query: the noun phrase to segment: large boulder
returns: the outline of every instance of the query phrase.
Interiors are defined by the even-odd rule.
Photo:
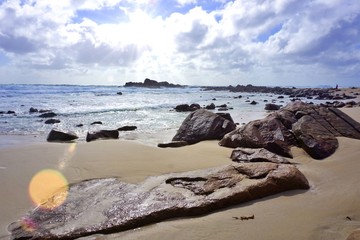
[[[264,148],[270,151],[286,157],[292,157],[291,151],[289,146],[294,145],[296,141],[294,136],[284,125],[281,120],[278,119],[276,115],[269,115],[266,119],[252,121],[240,128],[225,135],[223,139],[218,143],[222,146],[230,147],[234,148],[238,147],[249,148]]]
[[[119,137],[119,131],[117,130],[101,130],[92,133],[88,132],[86,137],[86,141],[89,142],[94,141],[100,139],[118,139]]]
[[[182,124],[173,138],[172,141],[185,141],[192,144],[205,140],[211,140],[220,139],[227,133],[234,130],[237,126],[233,122],[207,110],[203,109],[199,109],[189,114]]]
[[[290,103],[283,108],[270,114],[264,119],[252,121],[238,129],[225,135],[219,144],[227,147],[264,148],[270,151],[286,157],[291,157],[290,146],[297,146],[301,147],[311,156],[316,159],[322,159],[327,157],[334,153],[338,146],[338,142],[336,137],[347,137],[360,139],[360,124],[336,108],[330,108],[304,103],[300,101],[296,101]]]
[[[335,136],[328,130],[324,127],[317,121],[309,115],[302,116],[297,122],[293,124],[292,129],[300,145],[309,155],[315,159],[322,159],[327,157],[334,153],[338,147],[338,142]]]
[[[47,137],[47,141],[50,142],[70,142],[76,139],[78,139],[78,137],[75,133],[71,132],[64,132],[54,129],[52,129],[48,135]]]
[[[171,218],[201,215],[223,208],[293,189],[309,189],[309,184],[305,177],[295,166],[287,164],[263,163],[249,163],[235,164],[215,168],[177,174],[164,175],[150,178],[138,185],[122,182],[118,178],[94,179],[73,184],[59,191],[18,221],[9,225],[12,239],[72,239],[88,235],[100,233],[112,233],[132,229]],[[62,204],[57,204],[58,199],[63,199],[64,193],[67,197]],[[55,205],[58,207],[48,208]]]

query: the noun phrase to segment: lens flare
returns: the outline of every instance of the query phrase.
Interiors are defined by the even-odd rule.
[[[64,155],[63,157],[59,159],[58,163],[58,167],[61,171],[62,170],[67,167],[66,166],[68,162],[72,158],[76,151],[76,148],[77,144],[75,143],[71,143],[67,149],[65,150]]]
[[[32,179],[29,185],[29,195],[34,204],[42,208],[49,209],[53,209],[59,206],[66,200],[68,193],[68,184],[66,178],[59,172],[55,170],[49,169],[45,169],[36,174]]]

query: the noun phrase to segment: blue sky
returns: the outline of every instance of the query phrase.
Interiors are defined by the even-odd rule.
[[[181,84],[198,85],[229,85],[246,84],[276,86],[314,86],[319,85],[360,86],[360,0],[243,0],[232,1],[218,0],[209,1],[201,0],[7,0],[0,0],[0,83],[92,84],[121,85],[128,81],[142,81],[147,78]]]

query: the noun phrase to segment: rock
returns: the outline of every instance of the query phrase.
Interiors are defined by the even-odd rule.
[[[76,127],[83,127],[85,125],[81,124],[77,124]]]
[[[51,112],[51,110],[46,109],[42,109],[37,112],[42,113]]]
[[[256,148],[258,149],[250,148],[236,148],[236,149],[232,151],[231,157],[232,161],[239,162],[270,162],[284,164],[289,164],[290,162],[286,159],[263,148]]]
[[[259,103],[255,101],[251,101],[250,105],[251,103],[251,105],[255,105]]]
[[[233,123],[234,123],[233,119],[230,114],[231,113],[215,113],[218,115],[228,120]]]
[[[37,113],[38,111],[38,109],[32,107],[29,109],[29,113]]]
[[[122,95],[124,93],[120,92],[117,92],[117,95]]]
[[[309,115],[306,115],[301,118],[293,125],[292,129],[295,135],[300,143],[300,145],[309,155],[315,159],[322,159],[327,157],[334,153],[338,147],[338,142],[335,136],[317,121]]]
[[[118,127],[117,131],[132,131],[137,129],[137,127],[135,126],[124,126],[119,128]]]
[[[205,109],[210,110],[214,110],[215,108],[215,104],[213,103],[210,104],[205,107]]]
[[[124,86],[125,87],[138,87],[153,88],[168,87],[172,88],[185,87],[185,86],[177,84],[173,84],[165,81],[159,82],[155,80],[153,80],[146,78],[143,83],[139,82],[126,82]]]
[[[10,110],[5,113],[7,114],[16,114],[16,112],[11,110]]]
[[[67,132],[67,133],[54,129],[52,129],[48,135],[47,137],[47,141],[50,142],[70,142],[76,139],[78,139],[78,137],[75,133],[71,132]]]
[[[280,108],[280,106],[275,104],[269,103],[267,104],[265,104],[265,110],[279,110]]]
[[[45,121],[45,124],[51,124],[60,123],[61,121],[57,119],[49,119]]]
[[[44,118],[52,118],[58,115],[52,112],[46,112],[40,115],[39,116],[39,117]]]
[[[238,129],[227,134],[224,137],[219,143],[222,146],[234,148],[238,147],[249,148],[264,148],[270,151],[285,157],[292,157],[291,151],[289,146],[294,145],[296,141],[292,133],[290,132],[279,118],[280,114],[270,114],[265,119],[252,121]]]
[[[188,142],[184,141],[171,141],[173,142],[165,143],[159,143],[157,146],[160,148],[166,148],[168,147],[173,148],[182,147],[188,145]]]
[[[235,129],[236,125],[232,122],[216,114],[211,112],[204,109],[199,109],[189,114],[182,124],[173,138],[172,141],[185,141],[192,144],[205,140],[211,140],[220,139],[227,133]]]
[[[104,124],[100,121],[96,121],[94,122],[93,122],[89,125],[100,125]]]
[[[178,112],[187,112],[194,111],[201,108],[202,107],[198,104],[190,104],[192,105],[184,104],[180,104],[175,107],[175,110]]]
[[[345,239],[348,240],[360,240],[360,228],[355,230]]]
[[[219,144],[227,147],[264,148],[270,151],[286,157],[291,157],[290,146],[297,146],[302,147],[311,156],[316,159],[322,159],[328,157],[337,149],[338,145],[336,137],[347,137],[360,139],[360,124],[342,112],[335,108],[330,108],[308,104],[301,102],[292,102],[282,109],[270,114],[265,118],[261,120],[252,121],[238,129],[225,135]]]
[[[119,134],[118,130],[102,130],[92,133],[87,132],[86,141],[89,142],[100,139],[117,139],[119,138]]]
[[[168,219],[206,214],[229,206],[235,205],[293,189],[309,189],[309,184],[303,174],[294,165],[269,163],[235,163],[228,166],[183,173],[164,175],[149,178],[138,185],[122,182],[117,178],[94,179],[72,184],[67,188],[60,190],[41,205],[32,210],[18,221],[9,225],[8,229],[11,233],[11,239],[72,239],[98,233],[112,233],[136,228]],[[67,194],[66,200],[60,205],[54,208],[46,208],[46,206],[53,206],[57,199],[61,199],[64,194]],[[34,227],[31,231],[24,226]]]
[[[284,99],[284,96],[278,96],[278,99]]]

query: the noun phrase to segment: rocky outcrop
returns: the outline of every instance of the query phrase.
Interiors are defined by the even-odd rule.
[[[94,141],[100,139],[117,139],[119,138],[119,134],[118,130],[101,130],[96,132],[90,133],[88,132],[86,137],[86,141],[89,142]]]
[[[287,106],[277,111],[270,114],[264,119],[252,121],[238,129],[225,135],[219,144],[227,147],[264,148],[270,151],[286,157],[291,157],[290,146],[300,146],[311,156],[316,159],[322,159],[327,157],[334,153],[338,146],[338,142],[336,137],[347,137],[360,139],[360,124],[336,108],[327,108],[297,101],[288,104]]]
[[[236,149],[232,151],[231,157],[232,161],[239,162],[270,162],[284,164],[290,164],[290,162],[286,159],[263,148],[255,148],[257,149],[251,148],[236,148]]]
[[[78,139],[78,137],[75,133],[71,132],[65,132],[67,133],[54,129],[52,129],[48,135],[47,137],[47,141],[50,142],[70,142],[74,140]]]
[[[199,109],[189,114],[182,124],[173,138],[172,141],[185,141],[192,144],[205,140],[211,140],[220,139],[227,133],[234,130],[237,127],[234,123],[216,114],[211,112],[204,109]]]
[[[159,82],[155,80],[153,80],[146,78],[143,83],[139,82],[126,82],[124,86],[125,87],[141,87],[152,88],[169,87],[171,88],[184,87],[184,86],[177,84],[173,84],[165,81]]]
[[[198,215],[208,213],[225,207],[242,203],[292,189],[308,189],[309,185],[303,174],[294,165],[269,163],[249,163],[237,164],[232,165],[178,174],[164,175],[150,178],[138,185],[121,182],[118,178],[98,179],[89,180],[70,185],[68,189],[64,188],[41,205],[30,212],[20,220],[9,225],[12,239],[70,239],[98,233],[112,233],[134,228],[172,218]],[[41,206],[53,206],[55,201],[63,194],[67,194],[67,198],[61,205],[51,209]]]

